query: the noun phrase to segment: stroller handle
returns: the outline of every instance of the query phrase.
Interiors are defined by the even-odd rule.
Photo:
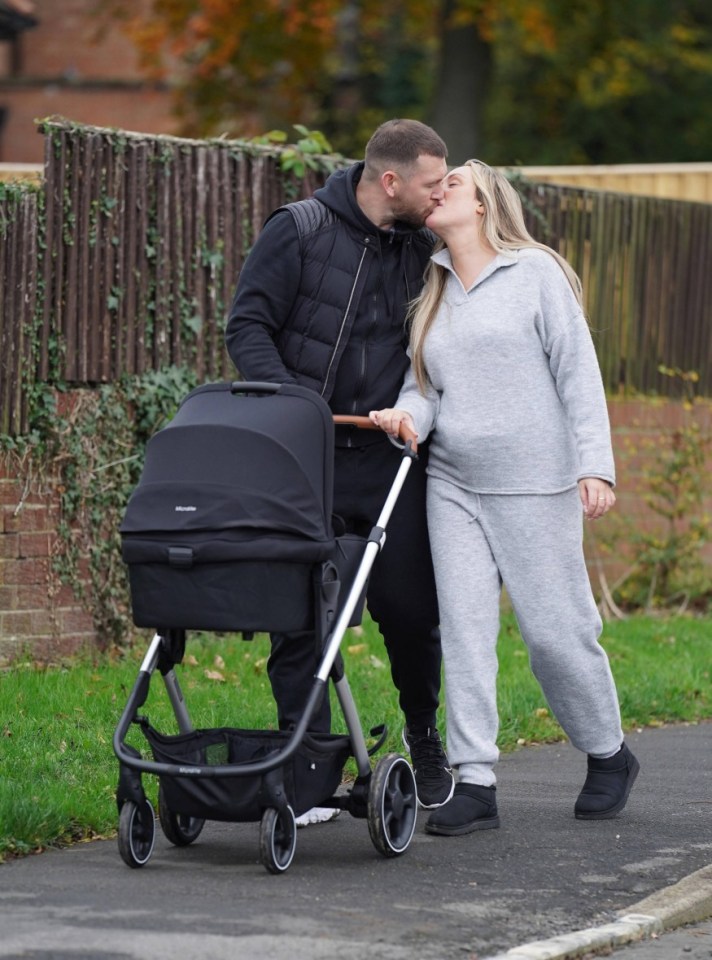
[[[242,393],[263,394],[272,394],[280,392],[280,383],[266,382],[253,382],[236,380],[231,382],[230,389],[232,394]]]
[[[381,430],[368,417],[364,416],[333,414],[333,422],[338,425],[353,425],[360,429],[377,430]],[[402,422],[399,424],[399,437],[405,445],[410,442],[410,448],[413,454],[417,454],[417,434]]]

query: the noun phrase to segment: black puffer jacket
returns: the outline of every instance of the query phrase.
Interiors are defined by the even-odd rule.
[[[423,274],[435,237],[425,229],[415,230],[398,223],[389,231],[381,231],[360,211],[354,190],[363,169],[363,163],[333,174],[315,196],[328,209],[314,211],[313,201],[281,208],[268,219],[241,272],[227,323],[226,344],[235,365],[244,379],[277,382],[294,381],[318,391],[336,412],[362,414],[394,403],[407,366],[405,316],[408,302],[420,292]]]

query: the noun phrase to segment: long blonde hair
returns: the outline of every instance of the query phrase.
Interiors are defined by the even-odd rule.
[[[518,193],[504,175],[481,161],[472,159],[462,165],[469,167],[472,174],[477,198],[484,206],[481,229],[483,238],[497,254],[528,248],[542,249],[556,259],[567,278],[580,305],[583,301],[580,279],[567,261],[553,249],[536,241],[529,233],[525,224],[521,200]],[[423,354],[425,340],[440,307],[448,274],[447,269],[431,260],[426,269],[424,286],[420,296],[411,303],[409,311],[411,352],[414,372],[420,391],[424,393],[429,382]],[[446,246],[443,241],[436,243],[435,252]]]

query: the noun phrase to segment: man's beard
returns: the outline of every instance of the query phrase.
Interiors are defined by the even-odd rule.
[[[396,220],[412,228],[419,229],[424,226],[425,221],[432,211],[415,210],[409,207],[403,207],[405,208],[394,210]]]

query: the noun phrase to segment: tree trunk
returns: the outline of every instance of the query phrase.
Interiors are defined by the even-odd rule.
[[[444,0],[439,61],[431,111],[430,123],[446,142],[449,152],[448,163],[458,165],[482,152],[486,160],[486,144],[482,145],[482,126],[484,107],[491,77],[492,57],[490,46],[481,36],[476,23],[452,26],[451,19],[458,0]]]

